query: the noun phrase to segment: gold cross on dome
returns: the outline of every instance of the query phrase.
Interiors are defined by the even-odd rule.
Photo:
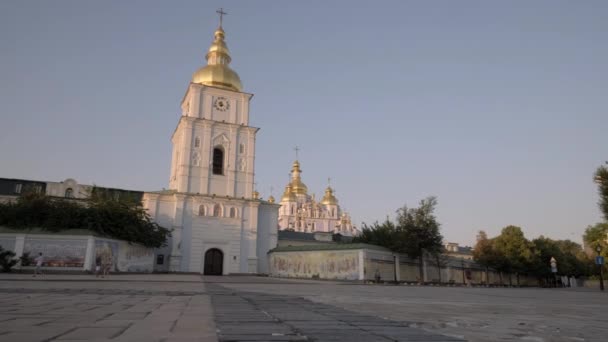
[[[219,25],[220,27],[222,26],[223,16],[229,14],[226,12],[224,12],[223,8],[221,8],[215,12],[218,13],[220,17],[220,21]]]

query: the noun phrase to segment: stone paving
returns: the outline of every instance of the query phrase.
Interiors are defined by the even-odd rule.
[[[46,275],[37,279],[25,274],[0,274],[0,341],[141,341],[164,342],[215,341],[308,341],[453,341],[465,339],[470,342],[501,341],[565,342],[580,341],[607,341],[608,319],[604,312],[608,304],[608,293],[583,289],[529,289],[398,286],[366,285],[340,282],[280,279],[242,276],[224,277],[202,277],[198,275],[113,275],[109,278],[100,279],[87,275]]]
[[[257,277],[229,277],[213,278],[194,275],[118,275],[103,279],[85,275],[47,275],[33,279],[28,274],[0,275],[0,341],[88,341],[113,342],[136,341],[167,342],[222,341],[460,341],[455,338],[432,333],[411,327],[407,323],[391,321],[367,314],[361,314],[329,305],[313,302],[295,295],[276,295],[233,290],[212,282],[220,280],[227,283],[248,284],[270,287],[293,284],[326,285],[330,282],[299,281]]]
[[[6,278],[0,278],[0,341],[38,342],[43,341],[141,341],[162,342],[217,341],[210,301],[200,277],[196,277],[196,288],[190,281],[183,284],[171,282],[153,282],[121,279],[118,275],[112,280],[100,280],[86,276],[80,276],[74,279],[58,276],[46,276],[33,280]]]
[[[392,321],[369,315],[365,315],[323,304],[311,302],[300,297],[232,291],[218,285],[208,285],[207,287],[211,295],[214,309],[219,341],[348,341],[371,342],[408,341],[464,341],[460,339],[427,332],[421,329],[413,328],[404,323]]]

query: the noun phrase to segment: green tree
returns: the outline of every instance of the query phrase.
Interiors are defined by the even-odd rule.
[[[397,211],[397,220],[396,224],[387,219],[381,225],[377,222],[370,226],[364,225],[360,236],[352,240],[355,242],[361,242],[379,245],[390,249],[395,252],[407,254],[411,258],[419,260],[419,266],[420,278],[421,282],[423,278],[423,260],[424,252],[432,256],[442,252],[442,237],[439,231],[440,226],[434,215],[434,211],[437,201],[435,197],[429,197],[420,201],[420,206],[417,208],[408,208],[405,206]]]
[[[594,175],[594,180],[598,185],[598,191],[600,199],[598,204],[599,204],[600,209],[603,213],[604,219],[608,221],[608,169],[604,166],[600,166],[596,171]]]
[[[424,279],[423,270],[423,258],[426,252],[432,255],[441,252],[443,238],[439,231],[440,225],[437,221],[434,212],[437,202],[436,197],[429,197],[420,201],[418,208],[409,208],[405,206],[397,211],[397,245],[395,249],[398,252],[407,254],[411,258],[419,260],[419,278],[421,282]]]
[[[587,246],[588,246],[594,251],[597,246],[601,247],[603,252],[606,252],[607,247],[608,231],[608,223],[598,223],[594,225],[587,227],[583,236],[583,240]]]
[[[486,232],[482,230],[478,234],[478,238],[475,246],[472,252],[474,260],[479,264],[485,268],[486,272],[486,279],[488,279],[488,268],[495,268],[497,261],[497,254],[493,246],[493,240],[488,239]],[[502,283],[502,275],[500,273],[501,281]]]
[[[360,235],[354,238],[352,242],[359,242],[372,244],[382,246],[390,249],[395,251],[396,245],[396,228],[394,223],[390,221],[388,216],[385,221],[380,224],[376,222],[370,226],[364,223],[363,223]]]
[[[14,202],[0,203],[0,225],[20,230],[36,228],[52,232],[58,232],[73,229],[88,229],[96,234],[140,244],[149,247],[160,247],[164,245],[170,235],[170,230],[160,226],[153,221],[145,209],[140,206],[137,202],[129,200],[117,200],[111,199],[106,196],[92,196],[84,201],[50,198],[46,196],[32,193],[26,193]]]
[[[494,247],[498,255],[503,260],[497,262],[499,268],[511,273],[515,271],[517,279],[517,284],[519,287],[519,277],[521,273],[526,273],[530,268],[534,261],[531,243],[526,239],[520,227],[514,226],[508,226],[503,228],[500,235],[494,239]],[[509,277],[510,285],[511,283],[511,277]]]

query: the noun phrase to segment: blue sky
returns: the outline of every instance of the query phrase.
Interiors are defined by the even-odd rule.
[[[427,195],[438,196],[437,214],[446,240],[472,245],[478,229],[493,235],[509,224],[521,225],[529,238],[541,235],[579,240],[585,227],[600,220],[593,171],[608,158],[607,70],[608,1],[512,1],[508,2],[468,1],[306,1],[127,1],[90,2],[74,1],[3,1],[0,7],[0,177],[61,181],[69,177],[85,183],[142,190],[167,188],[170,162],[170,137],[177,123],[180,102],[192,74],[201,65],[217,24],[216,8],[223,7],[228,11],[224,26],[233,61],[247,92],[253,93],[251,124],[261,128],[257,139],[256,176],[259,191],[266,197],[274,186],[274,196],[281,196],[294,155],[293,146],[300,146],[304,182],[320,196],[330,176],[341,204],[357,222],[381,220],[403,205],[414,206]]]

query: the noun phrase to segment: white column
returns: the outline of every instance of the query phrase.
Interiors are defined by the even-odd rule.
[[[359,262],[359,280],[365,280],[365,254],[364,256],[365,251],[362,249],[363,250],[359,250],[358,254]]]
[[[24,249],[25,239],[25,235],[23,234],[17,234],[15,238],[15,242],[14,251],[16,255],[17,259],[23,255]],[[18,263],[15,268],[20,270],[21,266],[21,263]]]
[[[395,264],[394,269],[396,274],[395,279],[398,281],[400,281],[400,267],[399,258],[399,254],[395,254],[394,260]]]
[[[83,266],[84,271],[92,271],[93,264],[95,260],[95,240],[93,236],[89,236],[87,240],[87,245],[85,254],[84,267]]]
[[[183,225],[183,217],[185,202],[184,204],[185,195],[176,194],[175,197],[174,219],[172,235],[172,242],[171,253],[169,258],[170,266],[170,272],[181,272],[181,261],[182,257],[181,250],[181,244],[182,240],[181,237]]]

